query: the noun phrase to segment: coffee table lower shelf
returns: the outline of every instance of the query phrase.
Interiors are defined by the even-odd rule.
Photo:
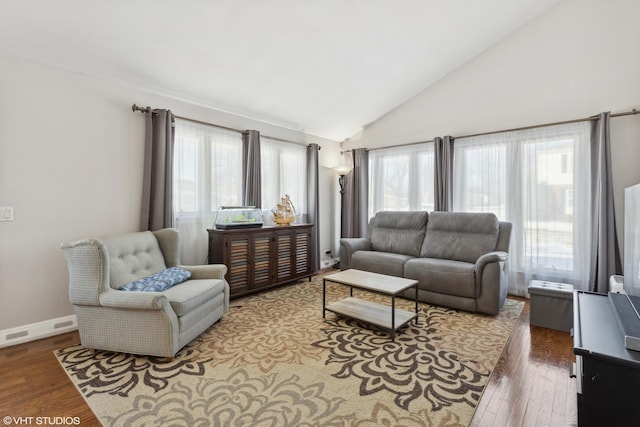
[[[330,304],[325,307],[325,310],[333,312],[337,314],[363,321],[368,323],[391,331],[393,336],[395,331],[417,317],[416,313],[398,309],[393,310],[391,307],[353,297],[350,297]],[[392,317],[395,310],[395,323]]]

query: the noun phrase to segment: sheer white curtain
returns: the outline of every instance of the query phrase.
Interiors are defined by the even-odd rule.
[[[526,295],[529,280],[536,279],[571,283],[580,289],[588,290],[590,266],[591,215],[589,122],[577,123],[458,139],[455,146],[453,176],[453,206],[456,211],[494,212],[499,218],[513,223],[509,261],[509,294]]]
[[[306,145],[284,142],[262,136],[261,141],[261,152],[262,208],[268,210],[274,208],[279,201],[285,194],[289,195],[298,215],[306,214],[307,172],[307,149]]]
[[[181,262],[185,264],[206,264],[208,253],[208,237],[207,228],[212,228],[217,210],[219,206],[237,206],[242,204],[242,133],[177,119],[175,136],[173,204],[174,208],[174,223],[181,236]]]
[[[378,211],[389,210],[403,211],[414,210],[432,211],[434,207],[434,147],[432,142],[407,146],[369,150],[369,219]]]

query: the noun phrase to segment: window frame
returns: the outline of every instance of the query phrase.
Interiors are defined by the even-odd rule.
[[[435,205],[434,183],[435,157],[435,147],[433,142],[427,142],[408,146],[369,150],[369,185],[368,218],[373,217],[376,212],[383,210],[421,210],[426,211],[433,210]],[[406,174],[403,179],[404,183],[400,185],[404,191],[400,197],[406,198],[406,203],[387,203],[387,190],[378,188],[379,184],[387,182],[385,173],[390,166],[397,169],[395,173],[399,177],[404,169]],[[421,164],[424,155],[427,166]],[[424,201],[422,193],[427,193]],[[395,166],[389,163],[396,160]],[[402,163],[406,165],[403,170]],[[393,193],[399,194],[399,190]]]
[[[307,187],[306,158],[307,149],[306,145],[278,140],[278,139],[261,136],[261,189],[262,199],[261,201],[263,209],[272,209],[285,194],[289,195],[294,206],[297,214],[307,214]],[[299,168],[300,176],[296,179],[287,179],[286,172],[293,168]],[[269,163],[266,158],[268,149],[275,151],[275,165]],[[273,171],[277,171],[278,176],[270,181],[265,179],[265,175]],[[268,191],[265,187],[267,183],[275,181],[276,190]],[[289,161],[294,164],[288,163],[284,156],[293,153],[297,158]],[[296,182],[296,194],[292,193],[290,186],[292,182]],[[270,200],[270,196],[266,197],[268,193],[278,194],[275,200]]]
[[[242,133],[210,125],[193,122],[186,120],[176,119],[173,168],[174,169],[173,211],[174,217],[184,219],[214,216],[220,206],[229,205],[239,205],[242,198]],[[183,209],[179,201],[180,181],[180,175],[179,164],[181,138],[191,138],[195,146],[194,163],[195,170],[194,179],[194,210]],[[213,185],[215,162],[213,158],[216,148],[228,153],[230,147],[235,148],[234,154],[237,165],[231,165],[231,169],[236,171],[235,181],[237,186],[235,194],[231,191],[225,196],[228,200],[216,200]],[[179,135],[182,129],[187,132],[186,136]],[[224,166],[229,167],[229,162],[225,162]],[[225,171],[224,175],[229,176]]]

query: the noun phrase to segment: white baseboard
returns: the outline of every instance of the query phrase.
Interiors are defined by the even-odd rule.
[[[6,347],[44,338],[55,335],[64,333],[78,329],[76,314],[49,320],[8,329],[0,330],[0,348]]]

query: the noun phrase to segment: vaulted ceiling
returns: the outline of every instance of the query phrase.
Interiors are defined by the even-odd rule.
[[[0,54],[48,64],[65,69],[111,79],[156,93],[339,141],[354,135],[364,127],[408,100],[556,4],[560,0],[322,0],[133,0],[14,0],[0,2]]]

